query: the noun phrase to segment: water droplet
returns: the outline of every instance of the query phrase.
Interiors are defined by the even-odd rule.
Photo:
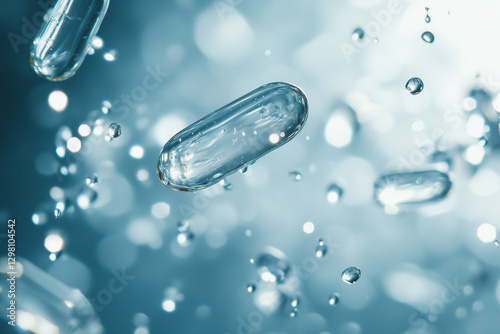
[[[375,43],[375,44],[379,42],[379,39],[378,38],[374,38],[373,42]]]
[[[407,83],[406,84],[406,88],[412,95],[416,95],[420,93],[423,90],[424,86],[424,85],[421,79],[417,77],[412,77],[414,78],[409,79]]]
[[[116,138],[120,136],[122,132],[122,129],[120,125],[116,123],[111,123],[109,126],[108,133],[111,138]]]
[[[289,176],[291,180],[297,182],[301,180],[302,178],[302,174],[300,172],[296,171],[291,171],[290,173],[289,171]]]
[[[296,297],[293,297],[290,303],[293,308],[295,308],[299,305],[300,301],[300,298],[298,296],[294,296]]]
[[[178,242],[180,246],[185,247],[189,246],[192,242],[194,238],[194,234],[192,232],[188,231],[186,232],[182,232],[177,235],[177,242]]]
[[[106,115],[110,113],[112,108],[112,103],[106,100],[102,102],[102,106],[101,109],[102,113]]]
[[[433,43],[434,41],[434,36],[432,32],[427,31],[423,33],[422,36],[421,36],[424,41],[428,43]]]
[[[55,218],[59,218],[60,217],[62,213],[60,209],[58,208],[57,207],[54,211],[54,214]]]
[[[247,172],[248,168],[246,165],[244,168],[240,169],[240,173],[244,174],[245,173]]]
[[[384,206],[394,206],[426,203],[441,200],[447,195],[451,187],[451,183],[447,174],[433,169],[428,171],[422,171],[390,174],[384,175],[377,179],[374,186],[374,197],[377,202]]]
[[[227,179],[223,179],[222,182],[223,189],[227,191],[232,190],[233,186],[232,185]]]
[[[329,298],[328,303],[333,306],[338,304],[339,302],[339,297],[338,293],[333,293]]]
[[[324,257],[327,253],[328,248],[327,247],[323,240],[324,239],[319,239],[318,245],[315,253],[316,257],[320,258]]]
[[[327,191],[327,199],[329,203],[334,204],[338,203],[340,200],[343,194],[343,189],[341,188],[336,184],[332,184],[328,186]]]
[[[429,15],[429,8],[427,7],[425,7],[425,9],[427,13],[425,18],[425,22],[428,23],[430,23],[431,19]]]
[[[256,288],[256,285],[251,283],[252,284],[248,284],[247,287],[247,291],[250,293],[254,292]]]
[[[343,281],[347,283],[352,284],[356,283],[359,279],[361,275],[361,272],[359,268],[355,267],[349,267],[342,272],[341,277]]]
[[[177,222],[177,228],[178,232],[187,232],[190,228],[190,226],[189,221],[185,220],[181,220]]]
[[[296,308],[294,309],[290,312],[290,316],[291,318],[295,318],[298,314],[298,309]]]
[[[273,248],[269,248],[266,252],[262,254],[256,259],[255,263],[257,267],[257,271],[262,280],[266,282],[275,283],[280,283],[285,280],[289,272],[290,268],[285,256],[282,252],[278,250]]]
[[[250,258],[249,262],[253,264],[255,261],[253,258]]]
[[[364,37],[364,30],[362,28],[358,27],[356,28],[355,28],[353,32],[351,37],[353,41],[355,41],[362,40]]]
[[[93,173],[88,176],[87,176],[86,180],[86,184],[90,186],[92,186],[98,183],[98,178],[96,173]]]
[[[499,246],[500,244],[500,242],[497,240],[495,240],[494,243],[495,246]]]

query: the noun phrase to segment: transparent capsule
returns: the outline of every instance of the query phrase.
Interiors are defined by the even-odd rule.
[[[158,160],[157,171],[160,181],[166,186],[179,191],[193,191],[203,189],[216,183],[225,177],[253,163],[261,157],[291,140],[302,128],[307,120],[308,110],[307,98],[301,89],[289,84],[277,82],[264,85],[206,116],[176,134],[166,143],[161,152]]]
[[[349,267],[342,272],[341,277],[343,281],[347,283],[352,284],[356,283],[359,279],[361,275],[361,272],[359,268],[355,267]]]
[[[58,208],[57,207],[54,211],[54,214],[55,218],[59,218],[62,214],[62,211]]]
[[[433,43],[434,41],[434,36],[432,32],[427,31],[423,33],[421,37],[423,38],[421,39],[428,43]]]
[[[258,273],[263,281],[273,283],[279,283],[285,280],[290,270],[290,266],[286,260],[284,254],[280,251],[276,249],[272,248],[268,248],[266,252],[262,254],[256,259],[255,263],[258,269],[257,268]]]
[[[384,206],[395,206],[415,204],[420,204],[437,201],[443,199],[448,193],[452,184],[448,175],[442,172],[434,170],[420,171],[403,173],[387,174],[382,176],[376,180],[374,187],[374,197],[377,202]]]
[[[109,0],[81,0],[77,1],[67,0],[58,0],[55,5],[46,15],[45,20],[33,42],[31,49],[30,62],[36,73],[46,79],[53,81],[60,81],[68,79],[74,75],[83,62],[85,57],[90,49],[94,38],[103,20],[109,4]]]
[[[11,300],[6,296],[12,282],[11,278],[15,276],[15,287],[16,291],[15,302],[15,319],[22,328],[28,332],[39,333],[77,333],[98,334],[105,333],[96,313],[91,304],[79,290],[69,287],[23,258],[16,258],[16,268],[12,269],[5,258],[0,258],[0,265],[0,307],[7,312],[8,321],[10,313],[8,309]]]
[[[424,86],[423,82],[420,78],[416,77],[413,77],[408,80],[405,87],[412,95],[417,95],[423,90]]]

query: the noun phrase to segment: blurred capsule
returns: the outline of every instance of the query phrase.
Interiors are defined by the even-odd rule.
[[[416,77],[413,77],[408,80],[405,87],[412,95],[417,95],[423,90],[424,86],[423,82],[420,78]]]
[[[307,99],[303,91],[292,85],[278,82],[264,85],[206,116],[175,135],[166,143],[161,152],[158,160],[157,171],[160,181],[169,188],[180,191],[193,191],[203,189],[216,183],[225,177],[251,164],[261,157],[291,140],[302,128],[306,121],[308,113]]]
[[[286,278],[290,270],[290,266],[286,260],[285,255],[280,251],[274,248],[268,248],[265,253],[261,254],[256,260],[255,263],[258,269],[257,268],[258,273],[263,281],[271,283],[279,283],[283,282]]]
[[[56,80],[59,81],[68,79],[74,75],[83,62],[85,57],[90,49],[93,40],[102,22],[107,10],[109,4],[109,0],[82,0],[78,1],[66,0],[58,0],[53,8],[47,13],[46,18],[32,44],[30,61],[32,66],[37,74],[44,78],[52,81]]]
[[[382,176],[377,179],[374,186],[374,198],[380,205],[387,206],[395,206],[411,204],[420,204],[437,201],[443,199],[448,193],[452,185],[448,175],[442,172],[434,170],[422,171],[388,174]]]
[[[356,283],[359,279],[361,275],[361,272],[359,268],[355,267],[349,267],[342,272],[341,277],[343,281],[347,283],[352,284]]]

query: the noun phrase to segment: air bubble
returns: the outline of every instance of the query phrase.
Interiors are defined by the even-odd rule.
[[[424,86],[423,82],[420,78],[416,77],[413,77],[407,81],[405,88],[413,95],[417,95],[423,90]]]

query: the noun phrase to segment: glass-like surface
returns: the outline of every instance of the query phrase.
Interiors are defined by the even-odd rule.
[[[451,187],[451,182],[447,174],[434,170],[421,171],[402,173],[389,174],[381,176],[375,183],[374,188],[374,196],[376,201],[383,206],[395,206],[411,204],[420,204],[437,201],[444,198],[448,193]]]
[[[73,76],[81,65],[102,22],[109,4],[109,0],[59,0],[51,10],[45,15],[44,22],[32,44],[30,61],[33,68],[38,75],[52,81],[58,81],[65,80]]]
[[[16,326],[33,333],[86,334],[103,334],[104,330],[96,313],[88,299],[77,289],[70,288],[27,260],[21,258],[17,259],[16,269],[11,269],[5,257],[0,259],[0,307],[8,313],[11,301],[15,299],[15,314]],[[10,298],[7,292],[15,290],[15,298]],[[11,321],[10,317],[7,321]]]
[[[163,184],[175,190],[186,191],[192,191],[205,188],[218,182],[226,176],[245,167],[264,155],[286,143],[294,137],[302,128],[307,120],[308,110],[307,98],[302,90],[290,84],[277,82],[264,85],[210,114],[189,126],[175,135],[165,144],[158,159],[157,172],[160,179]]]

